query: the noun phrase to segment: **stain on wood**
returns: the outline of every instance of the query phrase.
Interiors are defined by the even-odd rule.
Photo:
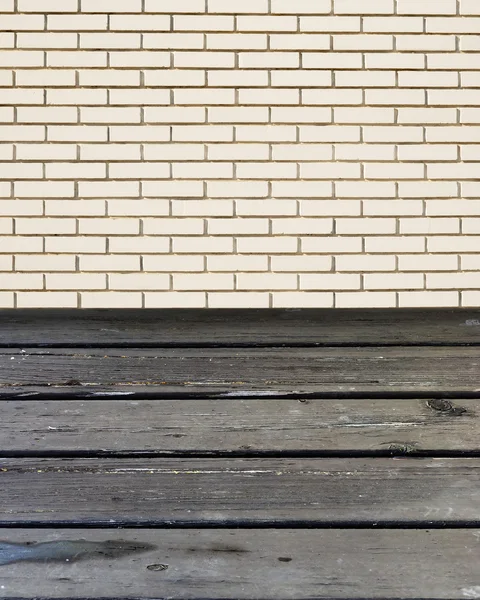
[[[211,529],[175,530],[131,529],[123,531],[87,530],[33,530],[11,529],[4,532],[3,538],[15,543],[56,541],[82,538],[90,542],[120,539],[143,545],[151,544],[156,549],[113,559],[92,557],[79,562],[47,565],[36,563],[18,563],[0,567],[0,596],[6,598],[170,598],[179,600],[189,598],[290,600],[358,598],[376,600],[391,598],[407,600],[422,599],[453,600],[466,598],[466,591],[479,585],[479,530],[362,530],[348,529],[306,530],[288,529],[266,530]],[[235,546],[243,551],[234,552],[216,550],[222,546]],[[149,570],[148,565],[168,565],[168,570]],[[284,557],[292,559],[288,561],[278,560]]]

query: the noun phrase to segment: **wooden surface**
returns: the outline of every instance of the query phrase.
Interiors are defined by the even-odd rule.
[[[72,553],[69,562],[34,560],[1,566],[0,598],[19,597],[19,593],[28,598],[170,598],[179,600],[197,598],[252,600],[360,599],[455,599],[476,598],[480,588],[479,561],[479,530],[332,530],[238,530],[234,529],[198,530],[101,530],[83,529],[47,531],[14,529],[5,532],[9,540],[17,543],[55,541],[77,541],[98,542],[75,559]],[[57,544],[43,549],[44,554],[60,555],[65,548]],[[5,559],[19,556],[21,547],[2,551]],[[32,545],[28,550],[31,558],[43,550]],[[116,551],[113,542],[120,542]]]
[[[67,349],[0,349],[0,393],[27,386],[67,388],[71,391],[76,388],[91,394],[109,391],[135,392],[137,387],[147,388],[159,395],[175,392],[235,393],[249,391],[294,393],[355,392],[423,392],[474,392],[480,394],[480,347],[394,347],[372,348],[349,348],[191,349]],[[117,391],[116,386],[126,386]]]
[[[0,310],[0,598],[12,600],[49,599],[308,600],[456,600],[480,597],[480,309],[370,310],[178,311]]]
[[[215,309],[202,310],[194,309],[145,309],[140,311],[133,309],[41,309],[0,309],[0,346],[46,346],[51,345],[95,346],[134,345],[159,347],[180,345],[193,346],[225,345],[229,346],[286,344],[291,345],[344,345],[348,346],[385,344],[390,345],[460,344],[467,343],[480,344],[480,309],[473,308],[455,309],[280,309],[265,310]]]
[[[121,396],[115,400],[98,400],[76,401],[54,400],[41,401],[15,400],[2,402],[0,425],[0,456],[8,454],[73,453],[96,454],[109,453],[178,455],[185,454],[258,454],[359,453],[376,454],[480,452],[480,409],[478,400],[471,399],[447,400],[420,400],[312,399],[308,400],[238,399],[229,401],[214,399],[144,400],[124,400]]]
[[[114,522],[118,524],[145,522],[154,525],[207,522],[229,524],[259,522],[270,525],[293,521],[323,525],[335,523],[414,522],[437,522],[474,521],[480,518],[480,458],[438,458],[294,459],[137,459],[5,459],[0,462],[0,524],[25,520],[33,523],[56,522],[106,524]]]

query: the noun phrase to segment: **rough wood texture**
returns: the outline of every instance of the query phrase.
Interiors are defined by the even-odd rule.
[[[455,401],[437,400],[297,400],[253,399],[229,401],[221,400],[124,400],[120,398],[116,400],[59,401],[7,401],[3,403],[0,424],[1,452],[122,452],[194,453],[221,452],[382,452],[480,451],[480,414],[477,400],[461,399]]]
[[[229,393],[233,396],[238,392],[249,391],[302,393],[300,392],[369,392],[373,391],[402,392],[437,391],[480,392],[480,347],[458,347],[398,348],[385,347],[381,348],[292,348],[248,349],[77,349],[5,349],[0,351],[0,392],[12,387],[45,386],[84,389],[89,393],[100,393],[103,385],[111,389],[121,385],[134,392],[136,386],[144,386],[159,394],[177,391]]]
[[[466,530],[270,530],[14,530],[3,531],[3,541],[16,543],[79,540],[97,542],[75,560],[56,562],[21,562],[0,566],[1,581],[0,597],[99,598],[185,598],[290,600],[346,598],[383,600],[387,598],[404,599],[454,599],[477,598],[480,594],[480,578],[478,568],[480,530]],[[50,547],[50,554],[62,554],[65,544]],[[19,555],[17,548],[3,553],[8,559]],[[32,559],[38,551],[34,546],[29,548]],[[109,550],[104,557],[99,554],[106,546]],[[117,550],[111,548],[121,541]]]
[[[83,345],[95,344],[100,346],[125,345],[150,345],[157,346],[182,344],[191,346],[219,344],[238,345],[301,344],[339,345],[386,344],[445,344],[480,343],[480,310],[472,308],[459,309],[309,309],[235,310],[225,309],[193,310],[189,309],[141,310],[129,309],[87,310],[51,309],[33,310],[0,310],[0,346]]]
[[[138,459],[5,459],[1,461],[0,484],[0,523],[23,521],[46,522],[140,523],[165,524],[206,521],[215,523],[252,522],[276,523],[297,521],[324,524],[351,522],[445,522],[480,520],[480,459],[418,459],[392,458],[340,459]]]

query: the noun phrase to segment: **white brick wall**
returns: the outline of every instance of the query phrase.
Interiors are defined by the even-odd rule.
[[[480,302],[480,0],[38,0],[4,0],[0,2],[0,307],[354,307],[477,306]]]

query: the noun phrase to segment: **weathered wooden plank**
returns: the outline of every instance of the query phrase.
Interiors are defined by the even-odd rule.
[[[281,348],[259,349],[88,349],[0,349],[0,392],[10,387],[43,386],[84,389],[90,392],[102,393],[101,385],[111,389],[123,385],[132,393],[138,385],[160,393],[174,391],[215,391],[233,396],[245,391],[265,392],[271,395],[277,392],[369,392],[373,391],[406,392],[439,391],[480,392],[480,347],[408,347],[366,348]]]
[[[91,310],[47,309],[36,310],[6,309],[0,311],[0,345],[4,346],[57,344],[63,346],[70,344],[86,345],[95,344],[99,346],[145,344],[156,346],[181,344],[188,345],[239,344],[327,344],[353,345],[362,344],[429,344],[480,343],[480,310],[475,308],[453,309],[376,309],[288,309],[256,310],[214,309],[204,310],[182,309],[142,310],[126,309]]]
[[[475,530],[201,530],[24,530],[13,529],[3,531],[0,560],[18,559],[23,550],[31,562],[20,561],[0,566],[0,598],[130,598],[215,599],[234,598],[242,600],[262,599],[269,600],[355,598],[378,600],[388,598],[402,599],[455,600],[480,597],[479,557],[479,531]],[[48,546],[8,547],[6,543],[26,544],[54,542]],[[58,556],[57,560],[44,561],[45,556]]]
[[[391,458],[249,459],[155,459],[1,459],[0,464],[0,524],[25,522],[116,524],[135,523],[161,524],[210,522],[218,524],[247,523],[277,524],[287,522],[322,524],[397,522],[431,522],[480,521],[480,458],[434,459]]]
[[[2,404],[0,426],[0,452],[43,452],[54,451],[182,453],[218,452],[374,452],[480,451],[480,417],[477,400],[463,399],[455,401],[437,400],[318,400],[239,399],[233,402],[222,400],[124,400],[120,398],[116,400],[67,401],[63,400],[33,401],[7,401]]]

